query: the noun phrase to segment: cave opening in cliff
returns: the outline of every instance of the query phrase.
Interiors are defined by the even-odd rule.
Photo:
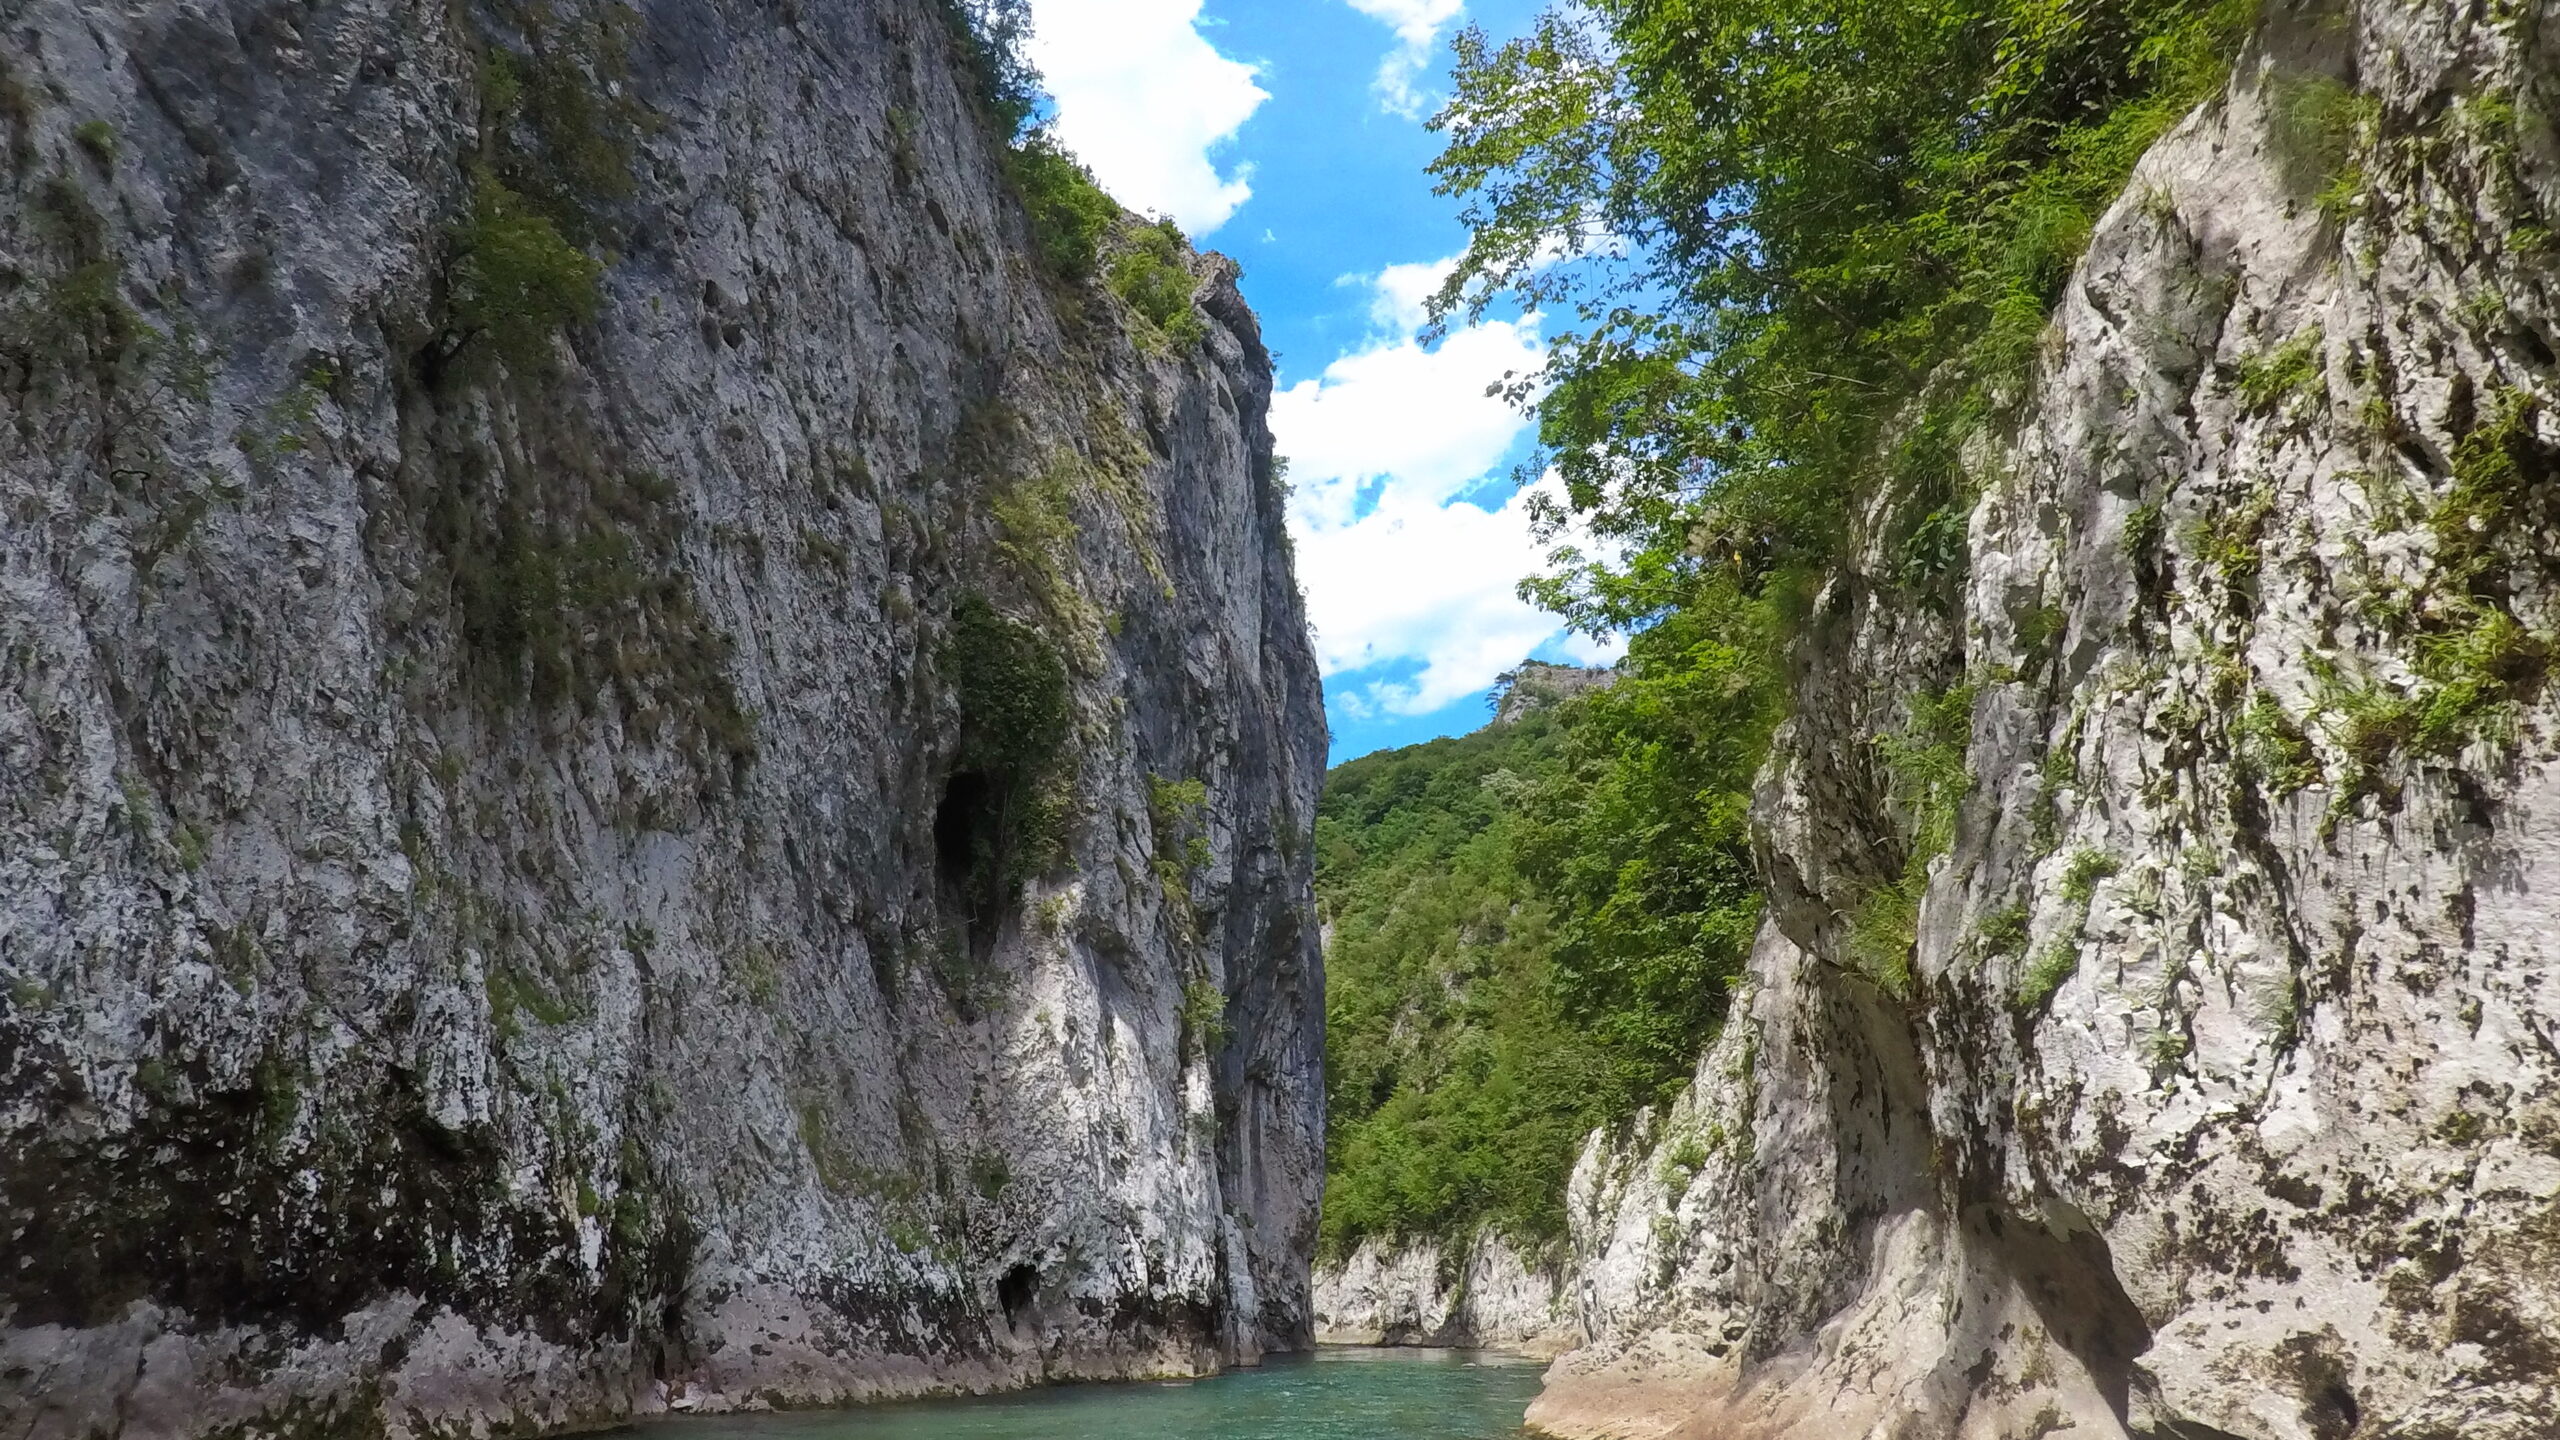
[[[996,787],[988,775],[975,771],[963,771],[950,776],[935,813],[934,834],[938,874],[948,884],[967,890],[978,863],[992,847],[998,812]]]
[[[1037,1292],[1039,1277],[1036,1268],[1028,1264],[1015,1264],[1000,1277],[997,1288],[997,1297],[1009,1326],[1018,1324]]]
[[[935,812],[934,837],[937,879],[965,927],[968,951],[982,960],[991,949],[1006,895],[1005,868],[1008,848],[1007,811],[1011,790],[1003,777],[976,770],[962,770],[949,778]]]

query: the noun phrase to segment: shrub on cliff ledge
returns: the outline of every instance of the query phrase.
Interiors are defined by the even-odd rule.
[[[941,658],[960,708],[960,742],[936,837],[946,873],[965,892],[974,918],[982,918],[1007,899],[1021,880],[1055,862],[1065,841],[1072,800],[1066,761],[1074,721],[1066,666],[1054,646],[1038,630],[1000,614],[985,597],[973,593],[960,600]]]
[[[1045,268],[1058,280],[1078,284],[1094,276],[1101,241],[1120,209],[1092,178],[1090,172],[1045,132],[1034,132],[1009,151],[1008,167],[1029,218],[1035,249]]]
[[[470,214],[453,232],[452,304],[462,344],[483,335],[511,365],[535,364],[548,356],[553,336],[564,326],[593,320],[599,306],[600,263],[568,242],[553,222],[492,176],[484,173],[475,178]]]
[[[1111,261],[1107,284],[1178,347],[1187,347],[1201,340],[1206,330],[1192,302],[1195,279],[1182,259],[1183,237],[1171,219],[1160,219],[1152,224],[1136,227],[1127,238],[1126,247]]]

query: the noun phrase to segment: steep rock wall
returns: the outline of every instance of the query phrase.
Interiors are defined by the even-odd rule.
[[[1308,1340],[1306,1268],[1321,1168],[1321,991],[1307,845],[1325,736],[1263,425],[1270,366],[1225,260],[1190,256],[1199,338],[1157,330],[1100,287],[1046,282],[949,14],[928,0],[811,4],[37,3],[12,10],[0,52],[0,389],[0,1229],[0,1430],[15,1436],[525,1432],[665,1408],[721,1408],[1212,1367]],[[573,261],[522,220],[538,211],[607,266],[589,313]]]
[[[1551,1357],[1573,1347],[1582,1340],[1555,1258],[1521,1252],[1494,1233],[1481,1232],[1449,1248],[1429,1239],[1396,1246],[1371,1238],[1338,1263],[1319,1263],[1315,1269],[1311,1297],[1317,1343],[1483,1347]]]
[[[2544,1437],[2560,1404],[2560,998],[2560,745],[2547,669],[2560,608],[2549,557],[2560,552],[2560,276],[2548,218],[2560,210],[2560,10],[2368,2],[2337,10],[2272,9],[2229,90],[2156,146],[2091,242],[2013,433],[1976,449],[1970,580],[1950,619],[1880,596],[1895,557],[1880,537],[1822,595],[1789,722],[1760,797],[1773,907],[1729,1026],[1678,1105],[1588,1149],[1573,1181],[1578,1304],[1596,1343],[1559,1362],[1531,1419],[1559,1433],[1772,1436]],[[1904,731],[1913,699],[1954,694],[1970,706],[1969,794],[1923,899],[1908,984],[1858,970],[1847,932],[1865,897],[1900,873],[1911,829],[1878,739]],[[1894,533],[1891,498],[1863,526]]]

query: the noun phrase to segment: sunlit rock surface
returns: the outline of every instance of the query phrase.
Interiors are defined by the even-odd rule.
[[[1886,609],[1858,572],[1829,586],[1761,803],[1773,907],[1730,1026],[1678,1106],[1584,1155],[1573,1189],[1579,1313],[1595,1342],[1559,1362],[1531,1419],[1560,1433],[1773,1436],[2548,1437],[2560,1421],[2560,778],[2548,665],[2560,544],[2560,267],[2547,218],[2560,209],[2560,11],[2368,2],[2331,14],[2274,10],[2228,93],[2161,141],[2100,227],[2059,311],[2018,433],[1969,457],[1982,490],[1961,614]],[[1906,833],[1876,741],[1905,727],[1910,698],[1970,683],[1969,798],[1921,906],[1914,973],[1902,995],[1852,971],[1845,932],[1865,893],[1901,872]],[[2309,88],[2341,81],[2370,103],[2366,138],[2320,165],[2278,119]],[[2347,156],[2364,167],[2347,208],[2315,202]]]
[[[1188,255],[1204,337],[1160,334],[1100,287],[1045,282],[947,12],[923,0],[807,4],[33,3],[10,13],[0,75],[0,937],[0,1427],[11,1437],[519,1433],[670,1408],[721,1409],[1087,1376],[1195,1372],[1310,1339],[1307,1268],[1321,1168],[1321,996],[1307,844],[1325,734],[1263,421],[1271,369],[1226,260]],[[604,270],[593,319],[551,326],[561,258],[474,222],[476,175],[549,199]],[[1067,699],[1036,793],[961,750],[1002,748],[1021,657],[1046,655]],[[970,701],[971,634],[1010,637]]]
[[[1582,1335],[1555,1257],[1522,1252],[1495,1234],[1481,1233],[1452,1247],[1427,1238],[1400,1246],[1370,1239],[1338,1264],[1319,1264],[1314,1272],[1313,1307],[1316,1340],[1328,1344],[1464,1346],[1492,1348],[1542,1356],[1557,1354],[1580,1343]]]

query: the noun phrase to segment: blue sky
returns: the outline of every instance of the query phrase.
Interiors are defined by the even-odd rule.
[[[1533,372],[1541,358],[1541,318],[1500,313],[1427,347],[1417,339],[1421,300],[1465,241],[1451,201],[1434,196],[1425,168],[1440,146],[1423,124],[1444,91],[1450,34],[1471,22],[1502,38],[1525,28],[1539,6],[1526,0],[1033,0],[1033,55],[1056,102],[1056,131],[1124,204],[1174,216],[1200,245],[1236,256],[1280,370],[1271,420],[1296,488],[1290,521],[1326,684],[1335,760],[1477,727],[1487,715],[1484,697],[1496,674],[1528,655],[1592,663],[1608,655],[1515,597],[1514,584],[1541,564],[1510,476],[1530,447],[1527,420],[1482,391],[1507,371]]]

